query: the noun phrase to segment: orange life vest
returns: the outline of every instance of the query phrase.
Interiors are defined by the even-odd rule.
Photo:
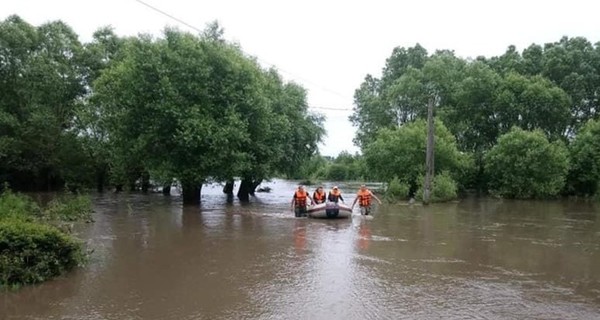
[[[295,206],[298,207],[306,207],[308,194],[306,191],[299,191],[299,190],[295,192]]]
[[[313,195],[313,199],[314,199],[316,203],[320,203],[324,202],[324,201],[326,197],[325,192],[320,193],[317,191],[315,191]]]
[[[336,190],[332,189],[329,193],[328,200],[334,202],[338,202],[340,197],[341,197],[341,192],[338,190]]]
[[[371,202],[372,193],[368,190],[364,190],[366,191],[359,191],[357,194],[357,196],[359,200],[359,204],[361,207],[365,207],[370,206]]]

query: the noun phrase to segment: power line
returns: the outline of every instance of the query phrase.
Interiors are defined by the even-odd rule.
[[[259,61],[265,64],[275,68],[280,71],[287,74],[296,80],[300,80],[305,83],[310,84],[315,87],[322,90],[346,99],[350,97],[342,94],[328,88],[320,85],[312,81],[294,74],[278,67],[274,64],[267,61],[256,56],[254,56],[240,49],[246,55],[255,57]],[[141,0],[133,0],[149,8],[194,30],[199,33],[202,33],[203,31],[197,27],[182,20],[148,3]],[[345,111],[348,109],[339,109]],[[327,109],[326,107],[322,109]]]
[[[311,109],[320,109],[324,110],[339,111],[355,111],[352,109],[348,108],[344,108],[328,107],[310,106],[308,107]]]
[[[147,7],[164,15],[188,27],[198,32],[198,33],[202,33],[202,30],[182,20],[177,18],[170,14],[164,11],[145,2],[140,0],[133,0]]]

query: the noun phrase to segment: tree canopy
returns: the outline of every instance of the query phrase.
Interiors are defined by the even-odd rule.
[[[433,100],[437,119],[441,120],[456,139],[458,150],[472,156],[476,169],[463,184],[484,191],[495,183],[485,179],[497,174],[491,166],[486,167],[485,156],[513,127],[540,133],[551,142],[561,141],[567,144],[574,139],[578,142],[570,150],[575,153],[582,152],[583,139],[576,139],[583,125],[589,121],[598,118],[600,78],[600,44],[592,44],[584,38],[565,38],[543,45],[533,44],[521,52],[511,45],[502,56],[486,58],[466,59],[458,57],[451,51],[443,50],[430,54],[418,44],[410,48],[395,48],[385,63],[380,79],[369,74],[355,92],[355,107],[350,119],[357,128],[355,142],[366,154],[375,146],[386,144],[385,139],[391,139],[388,133],[425,118],[428,101]],[[594,182],[569,183],[571,190],[561,190],[569,193],[589,193]],[[399,167],[380,177],[388,181],[407,169]],[[573,171],[568,179],[584,179],[581,174]],[[386,162],[393,163],[396,159],[389,157]],[[424,157],[413,155],[424,163]],[[518,138],[515,132],[508,137]],[[539,190],[541,194],[549,194],[544,190]]]
[[[182,184],[186,201],[195,202],[200,198],[200,186],[206,181],[226,181],[238,176],[252,184],[277,174],[293,172],[317,151],[317,145],[324,134],[323,117],[309,111],[304,88],[294,83],[286,83],[274,69],[266,70],[234,44],[222,39],[223,30],[216,23],[210,24],[202,35],[195,35],[168,28],[161,37],[143,36],[120,38],[109,28],[99,28],[90,43],[81,44],[76,34],[65,24],[59,21],[33,27],[15,15],[0,23],[0,124],[0,159],[3,165],[0,171],[0,180],[8,181],[17,189],[56,189],[68,184],[89,185],[95,182],[100,190],[107,181],[119,188],[124,185],[134,188],[139,181],[145,186],[151,180],[169,185],[174,178]],[[244,197],[254,189],[248,188]]]

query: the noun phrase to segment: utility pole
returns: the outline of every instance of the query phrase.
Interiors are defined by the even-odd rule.
[[[435,145],[434,136],[435,132],[433,114],[434,103],[435,97],[431,96],[428,103],[427,122],[427,136],[426,159],[426,173],[425,177],[424,186],[423,203],[427,205],[430,201],[431,192],[433,185],[432,181],[434,174],[434,149]]]

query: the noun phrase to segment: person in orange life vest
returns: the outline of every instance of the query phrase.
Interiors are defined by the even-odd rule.
[[[338,203],[340,199],[343,203],[344,201],[344,200],[337,186],[334,186],[332,190],[329,193],[328,197],[328,201]]]
[[[304,190],[304,186],[300,185],[295,192],[291,204],[293,209],[296,217],[300,217],[307,216],[307,200],[310,200],[312,205],[312,200],[309,196],[308,192]]]
[[[322,186],[319,186],[315,192],[313,193],[313,197],[312,199],[314,204],[320,204],[325,202],[326,196]]]
[[[352,209],[358,200],[361,212],[361,215],[369,215],[371,210],[371,198],[373,198],[377,200],[380,205],[382,203],[381,202],[371,191],[367,189],[365,185],[361,185],[360,189],[357,193],[357,195],[352,205]]]

